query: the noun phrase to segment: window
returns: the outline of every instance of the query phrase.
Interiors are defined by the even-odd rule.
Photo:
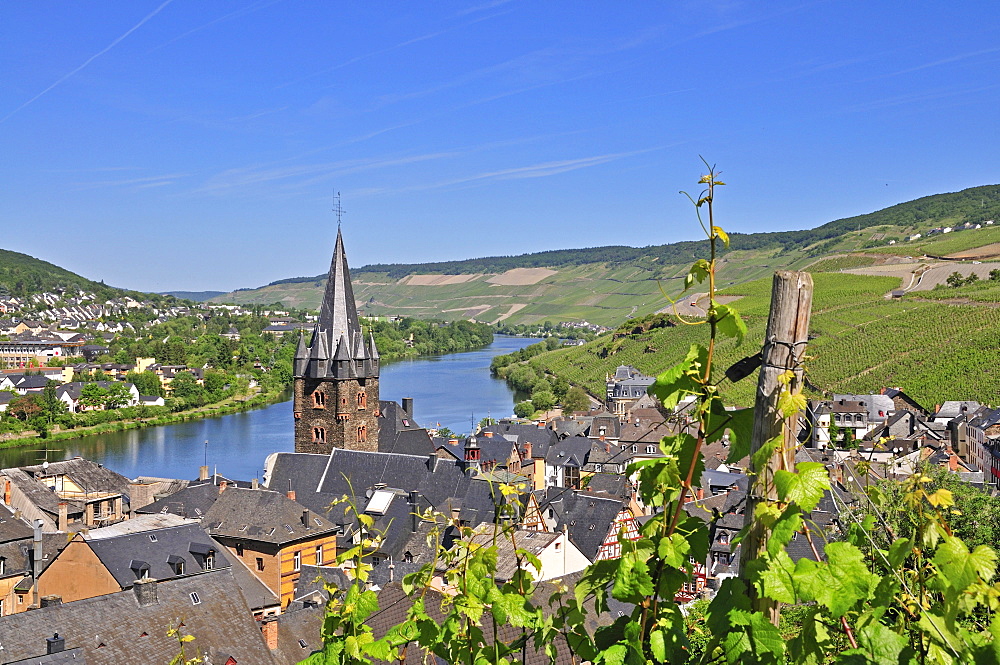
[[[149,569],[144,567],[141,571],[140,575],[140,579],[144,580],[148,580],[149,578]]]
[[[293,571],[300,571],[301,567],[301,551],[296,551],[293,555]]]
[[[366,425],[362,425],[358,427],[357,434],[357,440],[362,443],[367,441],[367,429]]]
[[[408,563],[412,563],[413,559],[413,555],[408,551],[407,550],[404,554],[403,558],[404,562]]]
[[[157,542],[157,538],[156,535],[150,534],[149,535],[149,540],[152,542]]]
[[[312,393],[313,400],[313,404],[314,408],[322,409],[325,408],[326,402],[326,395],[320,390],[318,389]]]
[[[358,393],[357,398],[357,406],[359,410],[367,409],[366,408],[367,401],[366,397],[366,393],[362,391]]]
[[[201,604],[201,600],[199,594],[196,592],[192,592],[189,594],[192,604],[195,605]]]
[[[595,464],[595,472],[598,473],[602,473],[603,471],[603,465],[599,463]]]
[[[214,553],[210,553],[206,555],[204,569],[206,570],[210,570],[214,569],[214,565],[215,561]]]
[[[631,447],[631,451],[632,453],[636,453],[637,451],[637,447],[636,445],[632,445]]]
[[[646,448],[646,453],[649,454],[655,454],[656,450],[656,446],[652,445],[647,445]]]
[[[321,427],[313,427],[313,443],[325,443],[325,428]]]
[[[316,565],[321,565],[324,563],[323,554],[323,545],[317,545],[315,549],[315,561]]]
[[[184,573],[184,561],[180,561],[175,564],[175,570],[177,575],[183,575]]]
[[[4,557],[0,557],[0,575],[2,575],[6,573],[6,558]]]
[[[371,561],[372,565],[372,566],[376,566],[380,565],[381,561],[379,557],[372,557]]]
[[[565,486],[576,489],[580,489],[580,472],[578,467],[566,467],[565,472]]]
[[[242,543],[238,543],[235,545],[235,549],[238,556],[243,557],[244,555],[244,546]]]
[[[257,571],[264,571],[264,562],[263,558],[258,557],[257,559],[256,557],[256,567]]]

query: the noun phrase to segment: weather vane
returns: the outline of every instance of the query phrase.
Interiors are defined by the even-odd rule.
[[[340,229],[342,216],[346,211],[342,208],[341,203],[341,196],[340,192],[335,192],[333,199],[333,206],[332,211],[336,214],[337,218],[338,226],[338,230]]]

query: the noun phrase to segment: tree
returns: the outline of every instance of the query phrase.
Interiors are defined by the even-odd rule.
[[[7,413],[20,420],[26,421],[39,415],[42,413],[42,408],[38,401],[38,395],[29,394],[13,398],[8,405]]]
[[[197,383],[197,379],[189,372],[180,372],[174,378],[170,384],[171,392],[172,396],[184,399],[188,401],[201,399],[204,394],[204,388]]]
[[[567,391],[562,403],[564,413],[589,410],[590,401],[586,392],[581,387],[572,387]]]
[[[520,418],[529,418],[535,413],[536,409],[531,400],[526,400],[516,404],[514,407],[514,415]]]
[[[1000,281],[1000,269],[992,269],[989,273],[989,280],[994,281]]]
[[[120,408],[128,405],[132,398],[132,394],[128,389],[124,383],[117,382],[110,385],[106,391],[105,404],[105,408],[110,409]]]
[[[437,435],[439,438],[450,439],[458,438],[458,435],[449,428],[447,426],[438,428]]]
[[[97,383],[87,383],[82,387],[80,397],[78,401],[82,406],[92,409],[104,408],[108,392]]]
[[[67,412],[68,408],[67,404],[58,398],[57,391],[56,382],[50,381],[44,388],[38,401],[42,410],[42,414],[45,418],[48,424],[52,424],[57,417],[62,414]]]
[[[531,396],[531,401],[537,410],[547,411],[552,408],[556,403],[555,395],[549,390],[534,391]]]
[[[124,380],[135,385],[140,395],[153,396],[164,396],[165,392],[160,379],[155,373],[148,371],[142,372],[128,372]]]
[[[957,270],[947,277],[946,282],[951,287],[955,288],[959,287],[963,285],[965,281],[964,277]]]
[[[478,425],[478,429],[481,430],[487,427],[498,424],[497,420],[491,417],[485,417],[479,421]]]
[[[966,278],[965,283],[967,285],[976,283],[980,279],[977,273],[973,272]]]

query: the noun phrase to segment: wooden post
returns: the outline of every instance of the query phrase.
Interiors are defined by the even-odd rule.
[[[789,386],[793,393],[800,389],[803,379],[802,363],[805,354],[813,290],[812,276],[807,272],[776,271],[773,280],[771,306],[765,337],[755,403],[754,424],[751,442],[751,484],[746,503],[746,519],[750,529],[742,544],[740,562],[740,576],[748,585],[754,610],[762,611],[776,627],[779,619],[778,603],[759,596],[749,581],[748,564],[763,554],[771,531],[753,518],[755,507],[764,500],[775,501],[777,497],[773,481],[775,472],[780,469],[793,470],[799,425],[799,414],[785,421],[778,410],[778,402],[783,385],[777,377],[790,370],[795,374]],[[766,442],[784,433],[782,444],[760,469],[752,463],[754,455]]]

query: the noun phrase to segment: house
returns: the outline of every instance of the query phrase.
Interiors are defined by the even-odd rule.
[[[646,394],[647,390],[655,381],[655,377],[644,375],[634,367],[623,365],[617,367],[614,375],[606,377],[606,403],[609,410],[623,420],[630,405]]]
[[[128,479],[100,464],[78,457],[68,460],[0,470],[0,481],[3,487],[3,503],[31,521],[41,520],[45,532],[71,532],[108,525],[126,519],[130,511],[142,506],[136,495],[126,501],[135,485]]]
[[[337,552],[337,538],[344,530],[329,519],[325,510],[321,513],[314,512],[294,500],[294,492],[289,496],[272,490],[232,488],[221,485],[217,499],[204,515],[203,522],[209,533],[250,569],[268,588],[278,595],[282,606],[286,606],[293,598],[303,563],[321,566],[333,563]]]
[[[88,383],[76,381],[58,386],[56,390],[57,398],[66,404],[69,413],[79,413],[90,410],[102,410],[110,407],[107,405],[100,406],[94,405],[88,405],[81,402],[85,387]],[[138,389],[134,384],[126,382],[98,381],[93,383],[106,391],[117,385],[123,386],[128,395],[124,402],[121,406],[134,406],[140,404],[140,397]]]
[[[187,657],[203,655],[207,662],[223,665],[272,665],[274,661],[246,604],[231,570],[223,569],[163,581],[149,580],[136,583],[130,589],[68,603],[50,604],[39,609],[4,618],[0,623],[0,637],[4,662],[58,663],[80,662],[89,665],[120,665],[124,663],[168,663],[179,653],[178,637],[168,635],[168,630],[180,628],[181,634],[194,637],[184,645]],[[65,660],[55,660],[64,654]]]
[[[5,616],[27,609],[28,603],[24,594],[15,591],[25,587],[25,581],[31,579],[32,570],[30,553],[32,548],[33,529],[26,521],[6,506],[0,506],[0,616]]]
[[[565,532],[545,532],[515,529],[495,537],[493,527],[484,525],[476,530],[465,542],[474,547],[497,545],[497,564],[495,579],[499,582],[509,581],[519,569],[530,573],[535,581],[543,581],[584,570],[591,563],[567,536]],[[538,570],[517,550],[522,550],[530,553],[537,558],[541,565]]]
[[[627,504],[618,499],[585,491],[579,491],[569,488],[552,488],[534,493],[538,508],[549,532],[565,531],[570,539],[587,559],[593,561],[618,558],[621,553],[619,534],[624,532],[626,540],[638,540],[639,533],[635,515]]]

